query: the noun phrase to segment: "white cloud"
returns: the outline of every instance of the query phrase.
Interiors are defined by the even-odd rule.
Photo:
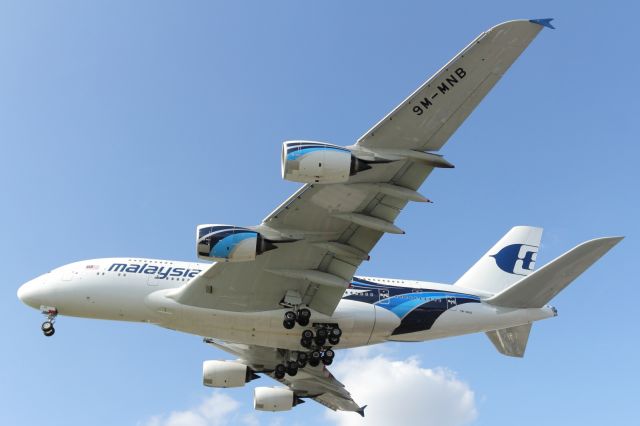
[[[430,369],[421,367],[418,359],[414,357],[398,360],[384,347],[376,347],[376,355],[372,355],[373,348],[362,348],[339,352],[336,364],[331,367],[332,373],[346,385],[357,403],[368,404],[364,420],[355,413],[327,411],[326,418],[310,418],[303,424],[314,425],[335,424],[341,426],[370,426],[395,424],[429,426],[462,426],[471,423],[477,416],[475,395],[468,385],[457,378],[453,372],[442,368]],[[198,405],[190,409],[152,417],[143,426],[220,426],[235,425],[258,426],[264,422],[269,426],[292,424],[290,420],[294,413],[283,413],[276,418],[270,414],[262,419],[249,407],[245,407],[222,390],[214,392]],[[304,411],[306,404],[293,410]]]
[[[474,392],[452,372],[442,368],[432,369],[422,368],[417,358],[408,358],[404,360],[393,360],[384,355],[368,356],[371,350],[367,347],[366,350],[357,350],[341,354],[344,358],[332,368],[333,374],[343,382],[356,402],[368,405],[364,419],[353,413],[335,412],[329,411],[326,418],[341,426],[387,425],[392,424],[431,426],[461,426],[471,423],[477,416]]]
[[[200,405],[189,410],[171,412],[170,414],[163,416],[155,416],[149,419],[144,426],[222,426],[226,425],[237,424],[238,417],[233,415],[238,409],[241,403],[221,392],[215,392],[209,397],[202,401]],[[244,416],[239,420],[243,423],[250,425],[255,425],[255,419],[248,416]]]

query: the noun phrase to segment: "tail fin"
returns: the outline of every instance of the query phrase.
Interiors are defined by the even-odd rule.
[[[618,243],[624,237],[608,237],[591,240],[583,243],[555,259],[534,273],[511,286],[500,293],[486,300],[485,302],[500,306],[519,308],[537,308],[542,307]]]
[[[492,331],[485,333],[489,338],[499,352],[505,355],[515,357],[523,357],[528,340],[532,324],[527,324],[518,326]]]
[[[496,294],[532,273],[535,265],[536,258],[542,235],[542,228],[526,226],[515,226],[508,232],[457,281],[454,285],[479,290],[491,294]]]

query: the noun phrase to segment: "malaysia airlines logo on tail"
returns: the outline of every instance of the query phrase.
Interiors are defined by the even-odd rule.
[[[530,274],[533,271],[538,251],[538,247],[524,244],[512,244],[504,247],[497,253],[490,256],[495,259],[497,266],[502,270],[508,273],[525,276]]]

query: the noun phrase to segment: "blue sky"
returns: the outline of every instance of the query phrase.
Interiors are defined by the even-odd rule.
[[[279,151],[283,139],[312,139],[348,146],[479,33],[502,20],[554,16],[557,31],[544,30],[441,152],[458,167],[434,172],[421,190],[436,204],[408,206],[397,222],[407,236],[385,236],[359,274],[453,282],[511,226],[525,224],[545,227],[539,266],[584,240],[604,235],[626,235],[626,239],[554,301],[561,316],[534,325],[525,359],[510,359],[498,354],[483,334],[418,344],[389,344],[342,356],[335,370],[352,381],[365,380],[353,371],[360,365],[388,380],[371,399],[390,401],[385,411],[407,423],[476,425],[562,423],[590,425],[628,423],[638,402],[636,303],[639,200],[638,104],[637,7],[628,3],[534,1],[529,5],[495,1],[451,3],[415,2],[225,2],[115,1],[89,2],[60,0],[55,2],[0,1],[0,166],[3,279],[0,301],[4,322],[3,348],[0,352],[0,425],[103,425],[290,424],[376,424],[374,420],[328,418],[325,409],[310,403],[282,415],[252,412],[252,387],[215,393],[201,385],[201,362],[228,356],[203,345],[199,338],[145,325],[59,318],[55,338],[45,339],[39,331],[41,316],[16,300],[18,285],[54,267],[80,259],[115,256],[137,256],[194,260],[194,227],[200,223],[256,224],[299,186],[280,178]]]

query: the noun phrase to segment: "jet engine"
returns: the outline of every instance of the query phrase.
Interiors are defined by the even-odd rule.
[[[238,362],[230,361],[209,360],[203,363],[203,382],[204,386],[225,388],[232,387],[241,387],[250,381],[259,378],[251,368],[244,364]]]
[[[320,183],[325,184],[346,182],[352,175],[371,168],[368,163],[355,157],[349,149],[327,143],[306,141],[289,141],[283,143],[281,164],[282,168],[282,177],[287,180],[305,183]]]
[[[254,409],[262,411],[286,411],[290,410],[295,406],[305,402],[295,395],[294,392],[287,388],[265,387],[256,387],[254,391]]]
[[[238,262],[251,261],[255,260],[256,256],[277,247],[271,241],[265,238],[259,233],[250,229],[227,225],[198,225],[196,239],[198,257],[202,259],[226,262]]]

